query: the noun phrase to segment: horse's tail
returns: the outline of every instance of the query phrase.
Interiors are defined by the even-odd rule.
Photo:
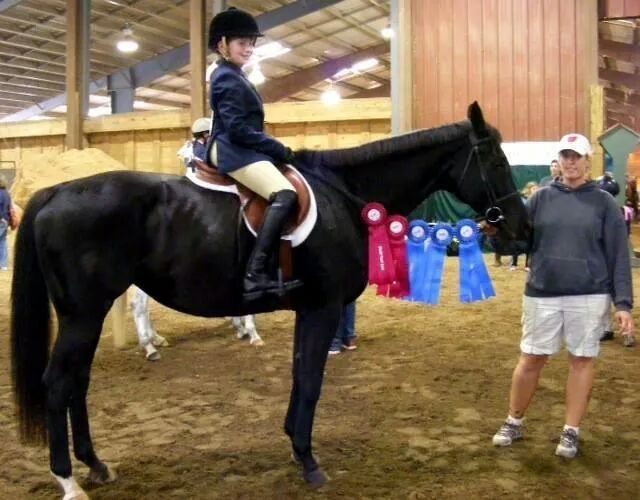
[[[55,192],[51,188],[36,193],[26,207],[18,232],[16,241],[12,288],[11,335],[12,384],[21,441],[30,444],[43,444],[47,443],[46,420],[46,390],[42,379],[48,361],[50,338],[50,319],[49,296],[43,273],[39,261],[35,237],[35,220],[38,213]]]

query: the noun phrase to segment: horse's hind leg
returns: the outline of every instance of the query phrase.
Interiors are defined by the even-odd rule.
[[[67,422],[67,409],[70,413],[75,456],[91,469],[90,478],[103,482],[114,478],[107,466],[98,459],[94,451],[90,434],[86,398],[90,377],[90,370],[101,330],[104,313],[97,313],[92,317],[76,317],[60,316],[59,321],[59,333],[44,378],[48,391],[48,428],[49,434],[51,471],[65,490],[65,500],[88,498],[73,478],[69,450]]]
[[[296,317],[293,366],[293,383],[288,411],[285,422],[285,431],[292,441],[294,460],[303,466],[303,478],[314,487],[322,486],[326,481],[326,476],[320,469],[312,453],[311,437],[316,406],[319,399],[328,352],[340,319],[341,307],[337,305],[318,310],[310,311],[298,311]]]

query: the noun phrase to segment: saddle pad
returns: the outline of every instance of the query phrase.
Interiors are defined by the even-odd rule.
[[[301,174],[300,177],[306,186],[309,194],[309,209],[307,215],[298,225],[295,229],[288,234],[282,236],[281,239],[290,241],[292,247],[298,246],[304,242],[313,229],[317,220],[317,206],[313,190]],[[227,185],[212,184],[202,180],[193,171],[188,170],[186,174],[187,179],[202,188],[216,191],[234,194],[241,199],[237,186],[235,184]],[[255,236],[257,233],[248,220],[241,205],[241,210],[244,222],[248,230]],[[292,169],[299,173],[293,166],[288,166]]]

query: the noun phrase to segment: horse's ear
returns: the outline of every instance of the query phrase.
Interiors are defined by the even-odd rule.
[[[478,137],[483,137],[488,135],[488,130],[483,115],[482,111],[476,100],[468,107],[468,117],[472,125],[473,130]]]

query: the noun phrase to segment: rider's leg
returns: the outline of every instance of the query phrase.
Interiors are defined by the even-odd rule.
[[[270,162],[260,161],[229,173],[231,177],[269,201],[269,205],[266,211],[262,227],[257,235],[255,245],[248,262],[244,285],[245,292],[270,291],[278,291],[281,283],[274,279],[268,269],[270,260],[278,247],[279,240],[286,222],[296,212],[298,199],[295,190],[291,184],[277,168]],[[287,289],[291,289],[301,285],[300,281],[295,280],[285,284]]]

